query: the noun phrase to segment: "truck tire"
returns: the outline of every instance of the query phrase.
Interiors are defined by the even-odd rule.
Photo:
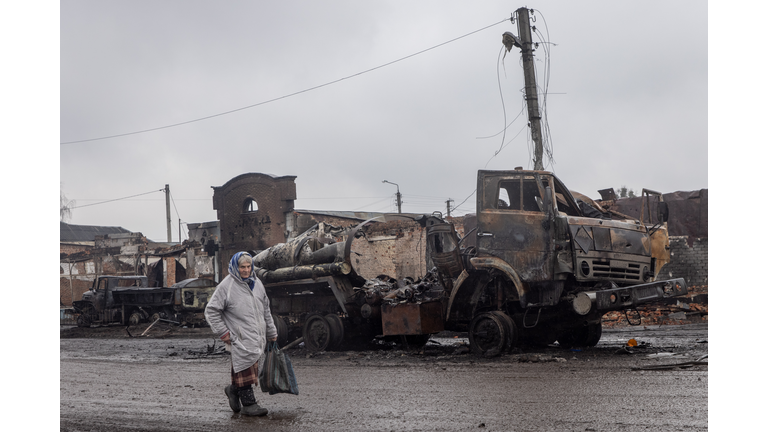
[[[331,334],[331,340],[328,349],[332,350],[338,348],[342,343],[344,339],[344,327],[342,319],[338,315],[334,314],[326,314],[325,319],[329,322]]]
[[[91,323],[91,319],[90,315],[85,313],[82,313],[78,316],[77,321],[77,326],[80,327],[90,327]]]
[[[332,339],[331,331],[331,325],[327,319],[324,316],[317,314],[308,317],[304,324],[302,331],[302,335],[304,339],[304,344],[308,351],[313,352],[325,351],[330,344]]]
[[[572,329],[561,334],[558,338],[559,344],[564,347],[593,347],[597,345],[602,335],[602,323],[599,322]]]
[[[284,319],[273,313],[271,314],[278,334],[277,339],[278,345],[281,347],[287,345],[289,337],[288,332],[289,332],[288,327]]]
[[[490,312],[500,318],[505,325],[505,328],[507,336],[507,340],[505,345],[502,351],[507,351],[517,346],[519,336],[519,332],[516,325],[512,319],[505,313],[501,311],[495,311]]]
[[[137,311],[135,311],[129,315],[128,324],[131,326],[137,325],[141,322],[142,318],[142,314]]]
[[[469,335],[470,347],[473,353],[489,357],[500,355],[508,343],[506,325],[502,319],[493,312],[486,312],[478,315],[471,320],[469,327]]]

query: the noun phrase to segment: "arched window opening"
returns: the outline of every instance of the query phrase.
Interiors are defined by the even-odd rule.
[[[258,207],[257,203],[254,199],[250,198],[247,198],[244,203],[243,206],[243,213],[247,213],[254,212],[258,211]]]

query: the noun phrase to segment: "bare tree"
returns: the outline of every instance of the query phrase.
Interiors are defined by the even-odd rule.
[[[76,203],[75,200],[69,200],[64,194],[60,189],[60,219],[63,223],[71,219],[72,210]]]

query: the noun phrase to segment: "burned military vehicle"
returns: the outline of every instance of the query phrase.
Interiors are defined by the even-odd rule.
[[[147,276],[97,276],[90,290],[84,293],[81,300],[72,303],[77,315],[77,326],[88,327],[92,324],[111,324],[136,325],[143,322],[163,319],[181,324],[205,325],[204,312],[205,307],[216,286],[212,280],[195,278],[183,280],[169,287],[149,287]]]
[[[476,225],[475,231],[462,239],[446,234],[445,224],[437,223],[428,228],[428,244],[439,271],[451,277],[445,316],[447,327],[467,330],[473,351],[484,353],[502,351],[515,343],[546,344],[557,340],[562,345],[595,346],[602,334],[601,316],[608,311],[633,309],[639,304],[688,293],[684,279],[655,280],[663,265],[669,261],[669,241],[665,224],[668,213],[659,193],[644,192],[648,214],[655,214],[655,221],[634,220],[618,213],[604,210],[599,204],[581,195],[578,200],[556,176],[548,172],[516,170],[508,171],[478,171]]]
[[[385,275],[370,280],[357,275],[352,265],[353,244],[373,219],[348,230],[319,225],[287,243],[277,245],[257,254],[253,261],[258,277],[264,282],[282,343],[300,334],[309,350],[319,351],[368,340],[374,336],[399,337],[410,345],[425,344],[430,335],[444,330],[467,331],[473,353],[495,355],[519,344],[547,344],[556,341],[565,346],[595,346],[602,334],[601,316],[608,311],[633,309],[639,304],[688,293],[684,279],[656,281],[660,269],[669,259],[668,238],[665,224],[667,213],[659,193],[646,194],[648,214],[655,214],[655,221],[635,220],[605,209],[585,196],[572,194],[552,172],[515,170],[509,171],[478,171],[476,226],[459,239],[455,227],[437,214],[412,217],[426,230],[428,274],[418,280],[394,280]]]

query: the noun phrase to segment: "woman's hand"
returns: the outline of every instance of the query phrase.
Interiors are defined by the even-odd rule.
[[[227,344],[231,344],[230,334],[228,331],[226,334],[221,337],[221,340]]]

